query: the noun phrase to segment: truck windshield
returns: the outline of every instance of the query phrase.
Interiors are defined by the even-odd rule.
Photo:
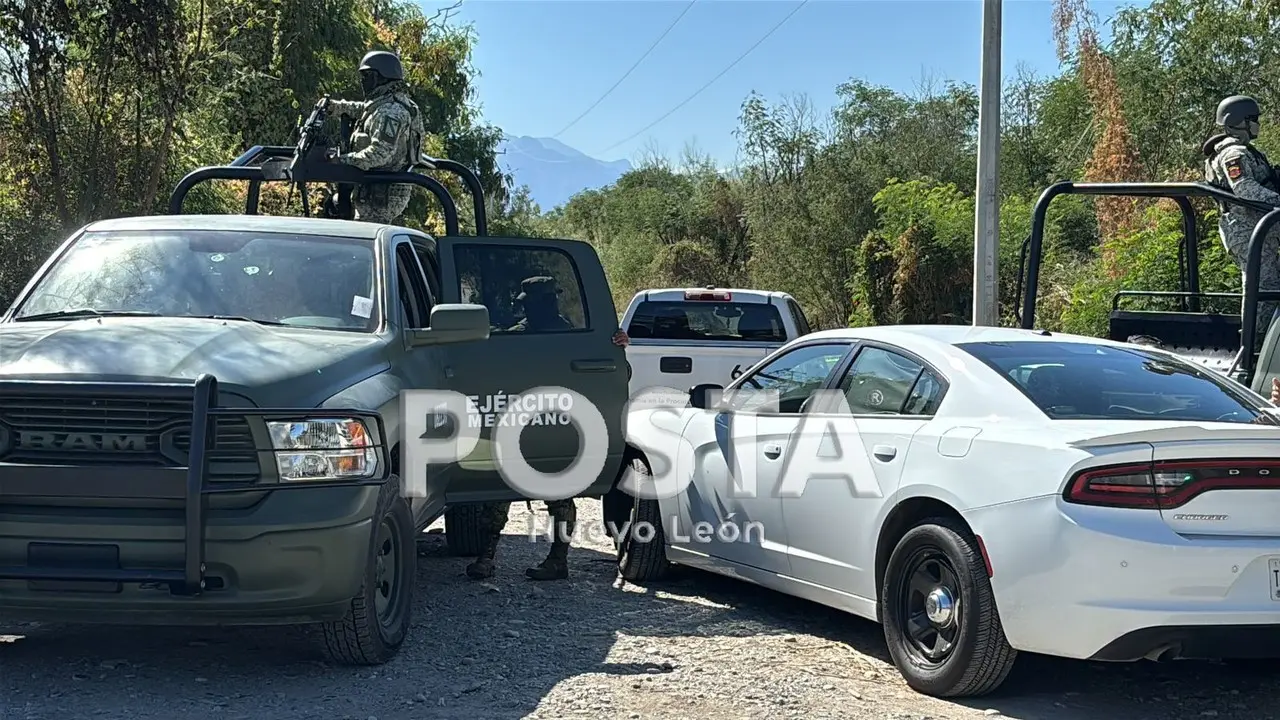
[[[644,301],[637,306],[627,331],[632,338],[643,339],[777,342],[781,343],[787,340],[784,322],[776,309],[772,304],[698,301]]]
[[[1052,419],[1137,419],[1200,422],[1270,422],[1267,418],[1259,421],[1265,401],[1224,377],[1220,377],[1170,355],[1139,349],[1071,342],[1016,341],[961,343],[956,346],[980,360],[1011,382]]]
[[[265,323],[369,332],[377,326],[372,297],[375,264],[372,243],[347,238],[248,231],[177,231],[86,232],[50,268],[12,318],[17,321],[111,315],[149,315],[169,317],[209,317],[242,319]]]

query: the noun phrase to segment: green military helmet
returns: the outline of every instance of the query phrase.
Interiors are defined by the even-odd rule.
[[[378,88],[388,83],[402,81],[404,78],[402,65],[397,55],[387,51],[371,51],[364,56],[359,67],[362,93],[367,97]]]
[[[521,292],[515,297],[516,301],[523,302],[531,298],[543,298],[554,297],[560,293],[555,279],[549,276],[533,276],[523,280],[521,284]]]
[[[371,51],[364,56],[359,67],[359,72],[371,71],[375,72],[386,80],[404,80],[403,68],[400,59],[395,53],[388,51]]]
[[[1230,128],[1237,128],[1244,127],[1248,122],[1257,123],[1260,116],[1260,107],[1254,98],[1243,95],[1235,95],[1223,99],[1218,105],[1215,118],[1218,125]]]

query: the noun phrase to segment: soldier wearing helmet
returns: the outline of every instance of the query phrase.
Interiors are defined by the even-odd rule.
[[[1205,177],[1208,182],[1233,193],[1240,198],[1280,206],[1280,179],[1266,156],[1252,144],[1259,134],[1260,107],[1252,97],[1237,95],[1222,100],[1217,109],[1216,122],[1221,131],[1205,142],[1202,148],[1205,155]],[[1240,268],[1243,283],[1251,234],[1263,214],[1252,208],[1220,202],[1219,230],[1223,245]],[[1280,290],[1280,232],[1274,230],[1266,239],[1263,251],[1258,288],[1263,291]],[[1262,302],[1258,306],[1256,344],[1260,346],[1277,308],[1276,302]]]
[[[397,172],[406,171],[419,162],[425,133],[421,112],[409,95],[400,58],[389,51],[372,51],[365,55],[359,67],[361,85],[365,101],[332,101],[330,105],[335,115],[356,117],[351,140],[351,152],[332,156],[333,161],[352,165],[361,169]],[[409,202],[412,186],[405,184],[373,183],[359,186],[353,194],[352,202],[357,220],[381,223],[392,223],[403,213]]]
[[[521,292],[514,298],[523,308],[525,317],[515,325],[507,330],[511,332],[571,330],[574,326],[559,313],[559,289],[556,285],[554,278],[547,276],[537,276],[524,279],[521,284]]]

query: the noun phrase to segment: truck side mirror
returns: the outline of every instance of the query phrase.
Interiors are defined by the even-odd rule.
[[[712,392],[723,390],[723,386],[715,384],[705,383],[693,386],[690,390],[690,403],[692,407],[702,409],[716,409],[712,407]]]
[[[468,342],[488,339],[490,332],[488,308],[482,304],[438,304],[432,310],[430,316],[430,326],[426,328],[415,328],[406,330],[407,342],[411,347]]]

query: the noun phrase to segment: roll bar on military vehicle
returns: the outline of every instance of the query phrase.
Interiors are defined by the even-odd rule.
[[[457,207],[447,188],[437,180],[416,170],[441,170],[460,176],[472,196],[477,236],[487,235],[487,217],[485,209],[483,188],[477,174],[459,162],[423,156],[421,162],[404,172],[364,171],[349,165],[298,158],[298,148],[291,146],[253,146],[227,166],[212,166],[197,168],[181,179],[170,196],[168,212],[175,215],[183,213],[183,205],[190,190],[198,184],[215,180],[231,180],[248,181],[249,187],[244,214],[258,215],[260,189],[263,182],[288,182],[304,186],[308,183],[333,183],[358,185],[378,183],[410,184],[427,190],[437,198],[443,209],[446,234],[452,236],[460,235]]]
[[[378,486],[390,478],[391,466],[383,420],[377,412],[329,408],[313,410],[229,407],[219,407],[217,381],[212,375],[202,374],[192,383],[140,383],[52,382],[25,380],[0,380],[0,399],[10,395],[64,398],[69,388],[90,395],[145,399],[192,400],[189,448],[185,454],[185,467],[154,465],[113,465],[97,467],[90,471],[78,465],[11,465],[6,468],[4,492],[5,498],[78,498],[182,500],[185,519],[181,568],[121,567],[116,546],[102,544],[103,553],[88,566],[69,567],[58,559],[59,546],[37,547],[34,543],[28,553],[43,551],[48,556],[24,566],[0,566],[0,580],[138,583],[167,584],[174,595],[195,596],[209,589],[206,560],[207,498],[212,494],[294,490],[319,487]],[[369,446],[376,452],[378,472],[373,476],[354,480],[317,482],[209,481],[210,457],[217,445],[219,418],[240,419],[251,415],[268,421],[305,421],[314,417],[351,418],[363,422],[369,433]],[[278,448],[258,442],[255,447],[258,457],[272,457]],[[171,439],[161,441],[162,452],[183,454]],[[264,469],[275,463],[262,466],[268,478],[275,473]],[[343,450],[337,447],[312,450]]]
[[[1034,207],[1031,231],[1023,245],[1018,280],[1019,306],[1015,313],[1022,329],[1035,329],[1035,313],[1047,215],[1052,200],[1061,195],[1167,198],[1174,201],[1182,211],[1184,239],[1179,249],[1180,290],[1176,291],[1121,291],[1113,298],[1110,334],[1117,340],[1126,340],[1131,334],[1152,334],[1148,328],[1139,331],[1139,325],[1161,321],[1180,326],[1179,330],[1193,328],[1192,335],[1205,344],[1249,348],[1256,346],[1256,321],[1259,301],[1280,301],[1280,291],[1259,291],[1259,275],[1264,239],[1280,220],[1280,209],[1264,203],[1240,198],[1229,192],[1205,183],[1084,183],[1062,182],[1051,186],[1044,191]],[[1190,198],[1209,198],[1220,202],[1253,208],[1264,214],[1251,235],[1243,293],[1204,293],[1200,291],[1197,216]],[[1181,312],[1144,312],[1119,310],[1122,297],[1168,297],[1180,300]],[[1244,302],[1241,316],[1201,312],[1201,300],[1208,298],[1242,298]],[[1254,352],[1242,352],[1240,356],[1241,381],[1248,386],[1252,381],[1257,359]]]

